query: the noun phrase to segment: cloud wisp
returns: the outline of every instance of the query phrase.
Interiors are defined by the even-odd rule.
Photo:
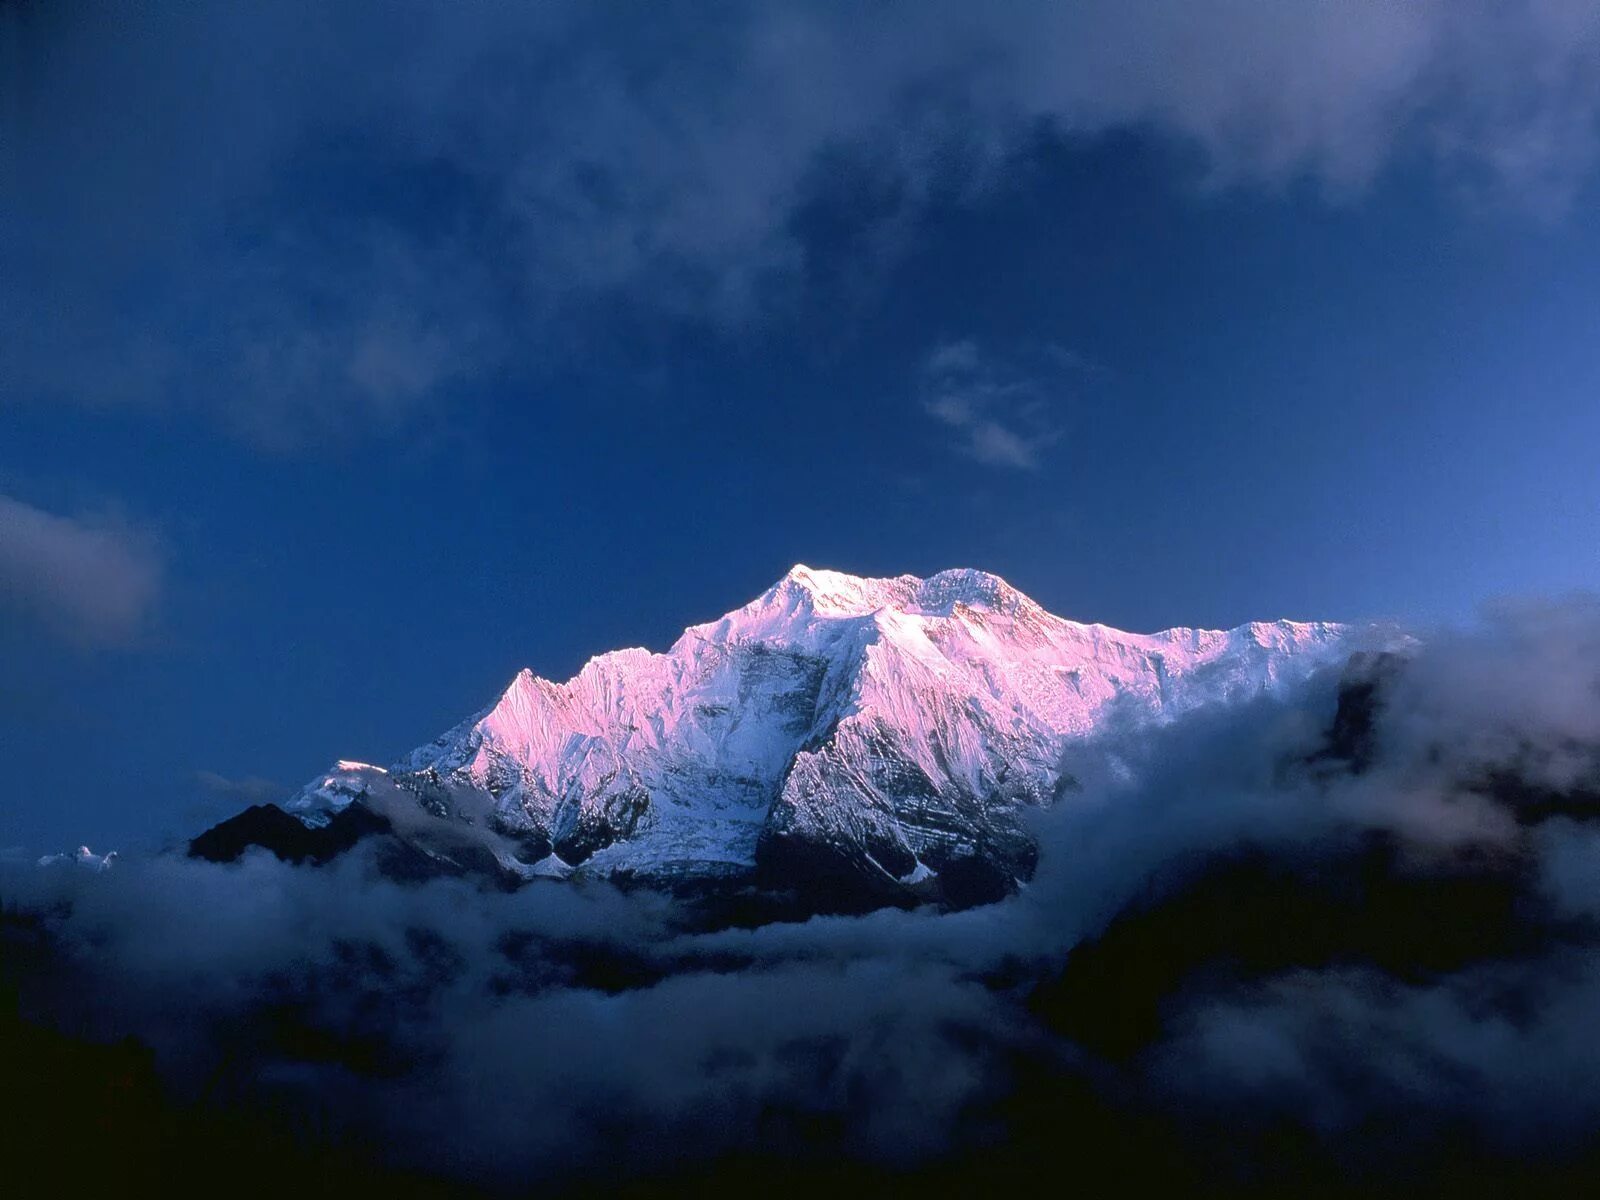
[[[1041,465],[1041,456],[1063,436],[1061,411],[1084,392],[1086,382],[1098,372],[1078,355],[1051,345],[1023,360],[1003,360],[984,354],[974,342],[965,340],[943,344],[929,354],[920,371],[919,389],[922,408],[927,415],[954,434],[958,451],[979,462],[994,467],[1033,471]]]
[[[291,789],[277,782],[257,776],[248,776],[241,778],[232,778],[210,770],[198,770],[194,777],[196,785],[206,795],[219,803],[232,805],[238,807],[277,802],[285,798]]]
[[[118,521],[67,517],[47,512],[0,494],[0,611],[67,641],[88,648],[129,645],[149,630],[162,590],[163,562],[158,543],[150,534]]]

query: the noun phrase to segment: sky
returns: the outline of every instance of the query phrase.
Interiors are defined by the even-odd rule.
[[[626,645],[664,649],[682,628],[745,603],[797,562],[869,574],[987,568],[1061,615],[1138,630],[1283,617],[1458,622],[1503,597],[1560,596],[1600,585],[1600,289],[1600,4],[1567,0],[1510,2],[902,5],[59,5],[22,2],[0,11],[0,751],[8,765],[0,848],[160,844],[298,785],[339,756],[386,763],[486,704],[521,666],[564,679],[592,654]]]

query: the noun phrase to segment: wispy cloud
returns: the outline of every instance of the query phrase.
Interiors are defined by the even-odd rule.
[[[539,365],[568,342],[564,319],[620,296],[659,312],[741,327],[802,282],[809,249],[797,213],[838,181],[841,160],[861,165],[895,201],[874,218],[900,233],[860,239],[874,256],[892,258],[930,193],[981,194],[1041,128],[1076,136],[1146,128],[1198,148],[1208,181],[1249,187],[1306,178],[1348,199],[1398,160],[1430,164],[1452,184],[1543,215],[1559,215],[1592,177],[1600,145],[1600,21],[1590,0],[1245,5],[1228,1],[978,5],[933,0],[910,8],[774,4],[705,15],[698,5],[629,8],[621,21],[587,4],[476,7],[415,3],[397,25],[386,6],[16,7],[1,13],[0,47],[16,56],[0,115],[0,248],[7,260],[0,319],[15,394],[93,404],[127,401],[211,409],[227,427],[271,446],[403,425],[510,363]],[[973,439],[996,461],[1031,458],[1016,429],[994,422]]]
[[[1005,358],[984,353],[974,341],[964,340],[940,345],[930,353],[922,366],[919,383],[921,403],[926,414],[955,434],[957,450],[990,466],[1023,470],[1037,470],[1043,454],[1063,436],[1061,407],[1103,371],[1073,352],[1052,346]]]
[[[158,543],[149,533],[112,519],[72,518],[46,512],[0,494],[0,612],[34,624],[56,636],[88,647],[129,644],[148,628],[162,589],[163,565]]]
[[[254,776],[231,778],[210,770],[200,770],[195,773],[195,782],[206,795],[214,799],[231,804],[254,805],[275,802],[285,797],[290,789],[272,780]]]

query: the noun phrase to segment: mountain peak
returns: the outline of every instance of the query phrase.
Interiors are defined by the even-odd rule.
[[[1027,874],[1031,851],[1022,810],[1050,804],[1067,785],[1062,766],[1067,748],[1113,721],[1164,721],[1196,708],[1276,691],[1353,649],[1358,631],[1332,625],[1258,624],[1229,631],[1182,629],[1136,635],[1056,618],[995,574],[968,568],[874,579],[797,563],[763,594],[710,623],[690,627],[665,654],[630,648],[598,655],[564,684],[521,671],[494,705],[406,757],[391,770],[344,763],[286,805],[308,825],[358,798],[412,791],[426,813],[462,818],[453,825],[507,838],[524,866],[556,857],[581,873],[651,878],[790,869],[821,855],[892,888],[919,886],[949,870],[958,879],[981,857],[1007,887]]]
[[[1042,611],[1034,602],[997,575],[971,568],[956,568],[942,571],[920,582],[915,597],[918,608],[927,615],[949,615],[957,604],[1009,613],[1025,609]]]
[[[887,579],[866,578],[834,570],[813,568],[797,563],[760,599],[798,599],[808,603],[814,610],[832,615],[863,615],[881,607],[894,606],[908,596],[918,581],[910,576]]]
[[[998,576],[968,567],[943,570],[925,579],[907,574],[889,578],[866,577],[796,564],[751,606],[766,610],[776,605],[803,606],[808,616],[864,616],[888,608],[913,616],[951,616],[956,605],[1012,613],[1023,609],[1038,610],[1037,605]]]

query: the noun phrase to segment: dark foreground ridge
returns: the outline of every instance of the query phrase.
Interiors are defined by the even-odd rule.
[[[390,833],[393,827],[388,819],[356,802],[334,815],[327,824],[313,829],[271,803],[254,806],[200,834],[190,842],[188,853],[192,857],[218,863],[235,861],[251,846],[269,850],[285,862],[325,864],[370,836]]]

